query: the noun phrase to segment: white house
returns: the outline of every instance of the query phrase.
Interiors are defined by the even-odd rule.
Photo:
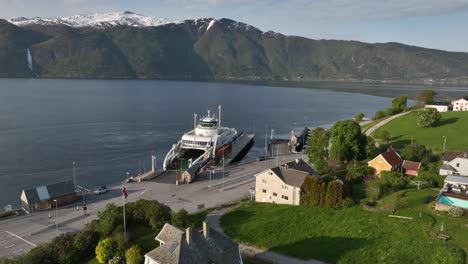
[[[448,103],[433,103],[425,105],[425,108],[431,108],[435,109],[439,112],[448,112],[449,108],[449,107]]]
[[[262,202],[295,205],[300,205],[300,196],[302,184],[303,184],[306,177],[319,177],[312,167],[301,159],[297,159],[297,160],[266,170],[256,174],[256,193],[255,197],[257,202]]]
[[[462,98],[462,99],[452,101],[453,111],[468,111],[468,100]]]
[[[443,176],[450,175],[455,175],[468,176],[468,151],[460,152],[453,152],[449,151],[449,152],[444,153],[443,158],[442,157],[444,163],[442,167],[440,168],[439,173],[439,174]]]

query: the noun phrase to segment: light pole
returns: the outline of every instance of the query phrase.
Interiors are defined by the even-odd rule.
[[[56,228],[57,234],[58,232],[58,218],[57,220],[58,216],[58,203],[56,199],[52,200],[56,203],[56,214],[55,218]]]
[[[446,136],[443,136],[444,139],[443,152],[445,152],[446,146],[446,140],[447,140]]]

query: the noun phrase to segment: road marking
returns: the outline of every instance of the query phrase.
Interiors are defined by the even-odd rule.
[[[7,233],[21,240],[22,240],[27,243],[35,247],[38,246],[36,245],[31,242],[26,240],[19,236],[8,231],[4,231]]]
[[[12,244],[9,245],[4,247],[5,249],[10,248],[16,245],[12,243]]]

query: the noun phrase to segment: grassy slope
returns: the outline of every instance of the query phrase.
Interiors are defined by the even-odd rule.
[[[389,218],[387,212],[371,212],[363,211],[357,207],[339,210],[319,208],[295,207],[267,204],[244,205],[225,215],[222,219],[222,225],[228,235],[240,242],[254,245],[270,250],[305,259],[312,258],[321,260],[331,263],[377,263],[465,263],[463,249],[468,249],[468,230],[463,224],[467,219],[450,219],[444,215],[438,216],[432,213],[427,204],[422,204],[422,198],[432,191],[428,190],[419,192],[410,192],[404,199],[405,207],[397,213],[407,216],[412,216],[415,220],[408,220]],[[448,234],[454,236],[453,240],[446,243],[433,239],[441,220],[447,228]],[[418,218],[420,209],[422,213],[422,218]]]
[[[411,138],[413,137],[416,143],[425,145],[437,152],[441,152],[443,147],[443,136],[447,136],[447,150],[463,150],[468,149],[468,112],[448,112],[446,113],[442,113],[443,119],[440,125],[434,128],[422,128],[417,126],[417,113],[410,113],[390,122],[376,131],[373,135],[379,135],[384,130],[389,131],[392,137],[390,144],[397,148],[401,147],[411,142]]]

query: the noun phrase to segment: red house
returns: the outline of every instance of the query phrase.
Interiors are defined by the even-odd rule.
[[[406,176],[417,176],[418,174],[418,172],[417,172],[420,168],[421,167],[421,163],[412,161],[404,160],[402,166],[402,173]]]

